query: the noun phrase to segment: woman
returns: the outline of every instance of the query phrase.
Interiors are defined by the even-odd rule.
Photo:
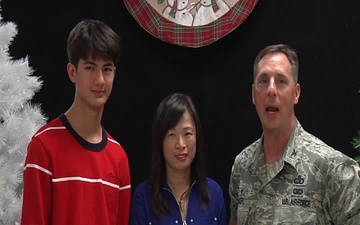
[[[187,225],[207,225],[216,224],[223,225],[227,224],[226,213],[222,189],[219,184],[205,175],[203,154],[202,135],[199,117],[190,96],[180,93],[175,93],[166,97],[160,104],[157,109],[153,120],[152,135],[152,149],[151,172],[150,178],[137,186],[133,195],[131,210],[130,225],[163,225],[180,224]]]

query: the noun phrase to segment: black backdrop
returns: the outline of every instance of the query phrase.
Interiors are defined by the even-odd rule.
[[[35,95],[33,102],[40,103],[46,116],[51,119],[63,112],[71,105],[73,97],[73,86],[66,76],[66,38],[71,28],[82,18],[93,18],[105,21],[122,36],[123,51],[112,95],[105,110],[103,124],[108,130],[124,147],[129,157],[133,187],[148,176],[148,166],[150,154],[150,124],[156,105],[170,92],[181,91],[192,95],[198,108],[205,132],[208,175],[218,181],[223,187],[226,204],[229,205],[228,182],[232,163],[237,154],[261,135],[261,127],[251,100],[252,64],[257,52],[268,44],[283,43],[292,45],[298,52],[300,60],[299,81],[302,86],[300,102],[296,107],[297,116],[305,129],[314,134],[332,146],[352,157],[356,154],[351,144],[352,139],[360,128],[360,105],[358,92],[360,85],[359,65],[360,59],[360,15],[358,11],[360,4],[359,0],[335,1],[326,0],[308,1],[284,0],[260,0],[252,13],[245,22],[229,34],[213,44],[196,49],[177,46],[160,41],[142,29],[130,15],[121,0],[84,1],[80,0],[64,1],[46,1],[1,0],[3,21],[14,21],[18,27],[18,33],[10,47],[11,55],[16,59],[28,56],[31,67],[35,70],[34,75],[40,76],[44,83],[42,89]]]

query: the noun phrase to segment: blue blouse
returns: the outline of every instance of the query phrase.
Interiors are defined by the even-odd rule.
[[[223,195],[223,191],[219,184],[210,178],[207,177],[207,185],[210,198],[208,208],[204,211],[201,197],[200,190],[196,182],[191,187],[189,196],[188,205],[187,217],[185,221],[182,221],[180,209],[175,198],[166,182],[163,183],[162,193],[164,198],[167,202],[171,211],[170,214],[164,214],[162,219],[156,217],[151,208],[151,198],[149,185],[149,181],[147,180],[138,185],[134,191],[131,206],[130,225],[209,225],[227,225],[227,217]]]

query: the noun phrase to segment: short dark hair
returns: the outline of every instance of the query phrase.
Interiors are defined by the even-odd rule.
[[[258,72],[258,65],[261,59],[266,55],[276,53],[282,53],[286,56],[290,63],[292,73],[295,83],[299,82],[298,81],[298,77],[299,63],[297,54],[293,48],[288,45],[284,44],[279,44],[275,45],[271,45],[266,47],[259,52],[255,59],[253,67],[253,73],[254,71],[253,77],[254,83]]]
[[[151,170],[150,182],[151,194],[151,205],[155,215],[161,218],[164,213],[171,213],[167,203],[161,196],[163,182],[166,178],[165,163],[163,152],[163,141],[168,130],[173,128],[181,119],[185,112],[189,112],[195,123],[196,135],[196,153],[193,161],[191,164],[191,180],[196,181],[198,186],[199,186],[205,208],[208,206],[209,198],[206,181],[203,146],[203,136],[199,117],[195,106],[190,96],[182,93],[173,93],[164,98],[157,108],[153,119],[152,130],[152,147]]]
[[[112,60],[115,64],[119,61],[120,47],[120,36],[113,30],[107,25],[103,22],[98,20],[85,19],[77,23],[74,27],[69,34],[67,41],[67,53],[69,62],[75,66],[77,66],[79,60],[82,59],[94,58],[98,58],[98,57]]]

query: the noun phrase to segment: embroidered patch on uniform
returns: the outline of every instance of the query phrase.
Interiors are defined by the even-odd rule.
[[[301,196],[304,192],[306,182],[307,184],[307,179],[306,175],[298,175],[293,181],[293,189],[292,194],[295,195],[299,195]]]
[[[306,208],[310,208],[312,204],[312,201],[304,198],[305,189],[307,182],[307,178],[306,174],[299,174],[298,176],[293,179],[292,188],[292,192],[290,197],[286,197],[282,199],[282,205],[295,206]]]
[[[282,200],[282,204],[285,205],[294,206],[298,206],[306,208],[310,208],[311,206],[311,201],[309,200],[307,200],[299,198],[285,198]]]

